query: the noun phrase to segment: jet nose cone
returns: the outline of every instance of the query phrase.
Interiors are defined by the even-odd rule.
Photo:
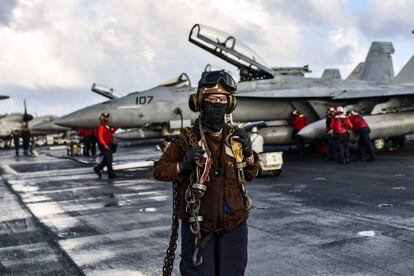
[[[57,119],[55,123],[60,126],[69,127],[78,127],[73,125],[75,124],[76,126],[76,122],[77,120],[70,114],[68,115],[62,116],[62,117]]]
[[[321,120],[310,124],[306,126],[298,132],[298,135],[302,137],[306,140],[319,140],[324,139],[327,133],[326,134],[325,120]]]
[[[94,108],[92,109],[85,108],[85,109],[80,110],[61,117],[55,121],[56,124],[60,126],[68,127],[73,128],[95,128],[98,126],[99,122],[99,116],[100,112]]]
[[[65,131],[69,129],[66,127],[59,126],[55,124],[55,121],[50,121],[48,122],[43,122],[35,125],[31,127],[31,130],[36,131],[51,131],[49,132],[58,131]]]

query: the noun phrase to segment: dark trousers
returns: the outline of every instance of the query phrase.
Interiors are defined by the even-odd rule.
[[[85,156],[89,156],[90,147],[91,143],[91,137],[89,136],[84,136],[83,139],[84,148],[83,149],[83,155]]]
[[[18,139],[14,139],[14,144],[16,156],[19,156],[19,148],[20,146],[19,141]]]
[[[24,138],[23,143],[23,149],[24,155],[28,155],[29,154],[30,140],[25,140]]]
[[[300,155],[304,155],[305,151],[304,150],[304,141],[303,137],[302,137],[296,134],[300,131],[296,130],[294,130],[292,134],[292,138],[295,143],[297,146],[298,150],[300,154]]]
[[[370,159],[375,159],[375,152],[374,147],[371,140],[369,136],[370,130],[369,128],[364,128],[359,131],[359,141],[358,139],[359,152],[361,159],[365,159],[365,155],[366,153],[368,154]]]
[[[337,156],[334,141],[333,134],[328,134],[328,150],[327,154],[328,156],[328,160],[335,161],[337,158]]]
[[[215,235],[210,239],[204,248],[200,250],[199,256],[202,256],[204,262],[199,266],[195,267],[192,262],[192,260],[194,249],[194,236],[191,232],[188,225],[181,223],[181,235],[182,239],[181,248],[181,254],[180,271],[183,276],[243,276],[247,265],[247,252],[248,234],[247,223],[244,222],[231,231]]]
[[[99,147],[103,156],[103,158],[101,162],[96,168],[100,171],[106,166],[108,171],[108,176],[114,175],[113,168],[112,169],[113,156],[110,145],[108,150],[102,146],[100,144]]]
[[[337,161],[342,163],[350,160],[349,146],[348,135],[347,133],[339,134],[335,133],[333,137],[337,156]]]
[[[91,135],[90,138],[90,150],[92,155],[96,155],[96,148],[97,140],[95,135]]]

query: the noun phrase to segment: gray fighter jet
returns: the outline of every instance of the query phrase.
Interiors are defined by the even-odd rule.
[[[209,27],[197,24],[191,30],[189,37],[190,42],[237,67],[240,74],[237,93],[238,107],[232,115],[234,121],[245,122],[264,121],[266,126],[259,131],[265,137],[265,143],[278,144],[291,144],[292,128],[289,123],[292,110],[297,109],[306,115],[311,123],[324,119],[328,107],[341,105],[364,114],[378,115],[390,122],[388,130],[380,133],[384,137],[400,136],[414,131],[414,122],[408,127],[401,128],[401,121],[392,121],[393,116],[412,116],[414,100],[414,89],[407,84],[413,83],[413,58],[409,62],[395,78],[391,55],[395,52],[391,42],[373,42],[364,63],[359,65],[345,81],[336,71],[327,72],[322,78],[306,78],[297,74],[289,74],[289,68],[278,68],[270,67],[249,48],[230,35]],[[189,85],[175,86],[161,85],[145,91],[133,93],[82,109],[60,118],[56,123],[63,126],[79,128],[93,128],[97,126],[100,112],[107,112],[111,114],[111,123],[114,127],[129,128],[146,128],[151,130],[172,129],[191,125],[198,116],[188,108],[189,95],[196,92],[196,88]],[[374,121],[371,129],[376,129]],[[309,136],[310,141],[315,138]]]
[[[32,135],[34,136],[51,134],[64,132],[69,128],[51,125],[50,125],[57,117],[53,115],[45,115],[41,116],[35,117],[28,121],[27,122]],[[20,131],[24,122],[23,118],[25,115],[21,113],[14,113],[10,114],[7,114],[0,117],[0,139],[7,139],[11,137],[14,130]]]
[[[7,114],[0,116],[0,145],[5,146],[12,137],[13,131],[21,131],[23,125],[26,124],[30,130],[32,136],[44,136],[50,134],[58,134],[68,130],[68,128],[54,125],[54,121],[57,117],[53,115],[49,115],[39,116],[35,117],[27,112],[26,101],[24,101],[24,113],[17,113]]]

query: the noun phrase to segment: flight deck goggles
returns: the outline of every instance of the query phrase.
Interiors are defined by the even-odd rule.
[[[217,71],[203,72],[201,78],[198,83],[199,88],[200,87],[210,87],[215,86],[221,81],[226,88],[233,92],[237,89],[237,87],[236,83],[230,74],[224,71],[225,70],[219,70],[221,71]]]

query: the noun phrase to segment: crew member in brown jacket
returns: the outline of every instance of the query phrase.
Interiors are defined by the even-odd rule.
[[[247,264],[247,219],[252,203],[245,189],[245,180],[250,181],[256,177],[258,169],[258,156],[252,149],[249,134],[240,129],[236,129],[225,123],[225,115],[233,112],[237,103],[235,96],[236,85],[232,77],[225,70],[204,72],[198,84],[198,93],[190,96],[190,109],[201,114],[192,128],[184,128],[179,136],[174,139],[159,160],[155,162],[153,175],[157,180],[174,182],[175,211],[181,222],[181,233],[182,237],[180,271],[182,275],[231,275],[235,276],[243,275]],[[174,250],[170,240],[170,249],[167,253],[164,268],[164,275],[170,275],[172,267],[171,255],[169,251]],[[173,215],[173,233],[179,225],[174,226],[174,219],[179,220]]]

